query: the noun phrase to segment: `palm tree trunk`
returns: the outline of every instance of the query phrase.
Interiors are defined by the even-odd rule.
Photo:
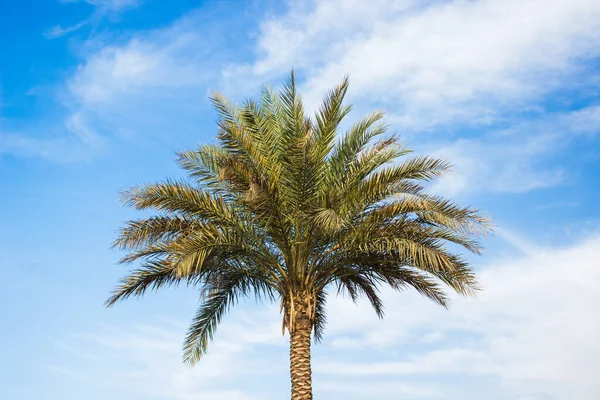
[[[311,332],[312,328],[310,320],[305,315],[304,318],[296,319],[295,328],[293,332],[290,336],[290,363],[291,385],[291,400],[312,400],[311,355]]]

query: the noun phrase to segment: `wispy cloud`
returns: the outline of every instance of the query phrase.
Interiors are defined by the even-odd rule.
[[[455,165],[453,173],[436,183],[433,190],[437,192],[453,196],[484,192],[520,193],[562,184],[571,177],[566,165],[557,160],[556,155],[579,140],[590,140],[600,132],[600,107],[593,105],[572,112],[538,113],[534,116],[512,122],[508,128],[481,130],[477,137],[460,138],[450,141],[436,137],[419,141],[426,152],[436,154],[449,160]]]
[[[50,39],[52,39],[60,37],[76,31],[83,27],[91,22],[91,19],[87,19],[80,22],[70,26],[64,27],[57,25],[50,28],[44,32],[44,36]]]
[[[579,207],[580,203],[576,201],[568,201],[570,202],[566,202],[548,203],[539,205],[535,207],[533,207],[537,210],[557,209],[574,208]]]
[[[239,312],[219,329],[219,336],[208,354],[196,368],[191,369],[182,365],[180,345],[185,333],[182,323],[173,324],[164,320],[158,325],[156,320],[149,324],[137,324],[120,327],[109,326],[97,327],[93,333],[74,334],[62,340],[59,345],[67,356],[64,364],[57,363],[49,366],[51,370],[68,380],[80,381],[99,387],[117,389],[121,392],[163,399],[192,400],[200,396],[205,399],[243,400],[275,398],[265,391],[252,394],[236,381],[244,376],[251,376],[255,379],[264,379],[279,371],[285,374],[286,366],[279,363],[259,357],[256,346],[275,345],[284,341],[280,332],[277,311],[268,314],[263,311],[254,310],[249,319]]]
[[[197,90],[210,82],[211,76],[207,63],[200,55],[207,51],[202,49],[207,43],[200,33],[185,32],[185,27],[176,25],[169,29],[161,30],[134,38],[123,46],[107,46],[87,57],[68,82],[68,91],[73,102],[85,106],[114,105],[120,96],[136,97],[150,94],[167,95],[170,89]]]
[[[210,107],[207,100],[208,88],[218,82],[220,66],[235,54],[225,50],[227,38],[223,33],[228,27],[220,23],[228,19],[213,11],[198,10],[190,13],[163,28],[136,33],[123,42],[85,42],[79,53],[81,57],[75,69],[64,80],[57,83],[55,89],[57,103],[63,106],[62,114],[57,112],[41,121],[31,122],[23,129],[1,132],[0,152],[29,157],[33,156],[52,161],[71,162],[95,158],[111,140],[120,139],[144,141],[174,130],[184,137],[187,132],[196,132],[199,110]],[[117,11],[133,6],[138,2],[91,2],[99,8]]]
[[[122,44],[106,44],[88,54],[65,83],[62,98],[65,105],[74,113],[79,113],[93,120],[105,130],[114,132],[120,137],[148,139],[157,134],[176,129],[183,135],[197,125],[197,119],[201,109],[208,107],[207,97],[208,89],[218,80],[219,66],[233,54],[224,50],[226,39],[222,33],[227,27],[210,20],[211,14],[192,12],[167,27],[137,34]]]
[[[475,391],[478,377],[485,378],[489,389],[499,398],[529,395],[533,399],[596,399],[600,393],[600,386],[592,373],[600,367],[600,347],[595,338],[600,329],[600,320],[592,305],[600,301],[600,297],[594,288],[600,277],[595,261],[600,254],[600,236],[593,236],[571,247],[554,249],[536,246],[539,250],[514,259],[499,260],[481,270],[480,279],[484,290],[477,300],[455,299],[451,312],[433,309],[415,296],[399,296],[388,294],[389,315],[381,322],[362,312],[362,307],[349,312],[347,302],[334,301],[330,309],[330,329],[337,336],[350,334],[370,352],[372,362],[354,363],[349,359],[359,357],[362,351],[353,346],[350,358],[338,351],[335,355],[339,360],[327,362],[321,357],[314,366],[320,373],[338,376],[390,376],[390,383],[398,377],[409,375],[439,382],[450,398],[476,399],[482,396]],[[427,347],[418,344],[421,337],[429,332],[444,332],[447,336]],[[444,376],[463,376],[458,385],[448,384]],[[406,354],[395,356],[386,355],[393,348],[405,349]],[[388,338],[376,352],[379,337]],[[345,318],[350,315],[354,316],[351,323]]]
[[[48,127],[37,126],[25,132],[6,132],[0,131],[0,154],[10,154],[28,158],[40,158],[59,163],[67,163],[79,161],[89,161],[103,150],[106,144],[105,137],[92,128],[84,115],[76,112],[67,117],[61,125],[52,125]]]
[[[138,6],[141,2],[141,0],[83,0],[83,1],[96,7],[104,9],[110,11],[121,11],[125,9],[134,7]],[[78,0],[68,0],[65,2],[78,2]]]
[[[63,27],[59,25],[55,25],[44,32],[45,36],[50,39],[54,39],[69,34],[89,25],[94,29],[101,20],[107,16],[114,16],[128,9],[139,6],[140,0],[62,0],[63,3],[84,3],[94,7],[94,11],[88,18],[69,26]]]
[[[340,0],[328,1],[293,2],[287,14],[264,20],[257,44],[257,61],[231,66],[224,71],[228,77],[238,75],[242,81],[252,76],[266,77],[286,73],[292,64],[304,71],[306,78],[304,90],[311,105],[334,82],[347,73],[351,74],[352,84],[351,94],[357,101],[393,106],[404,126],[418,128],[457,122],[486,123],[500,116],[503,111],[519,109],[564,85],[573,86],[588,73],[585,62],[600,55],[600,27],[596,22],[600,16],[600,4],[593,0],[564,0],[538,1],[498,0],[431,2],[374,0],[370,2]]]

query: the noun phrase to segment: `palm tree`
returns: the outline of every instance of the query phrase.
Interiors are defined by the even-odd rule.
[[[446,173],[450,166],[445,160],[429,157],[408,157],[409,151],[394,135],[386,136],[381,111],[368,115],[339,136],[340,123],[350,110],[343,102],[348,86],[347,78],[327,94],[314,118],[307,118],[292,75],[278,94],[264,87],[258,102],[249,100],[237,107],[216,92],[211,99],[218,113],[218,144],[200,146],[197,150],[178,153],[178,162],[189,175],[189,180],[172,180],[136,187],[124,193],[124,203],[139,210],[155,210],[156,216],[127,222],[115,242],[114,246],[129,252],[120,262],[141,261],[141,265],[124,278],[107,302],[108,307],[131,296],[141,296],[148,290],[184,283],[199,288],[203,300],[192,322],[184,344],[184,362],[193,365],[202,357],[224,313],[242,297],[249,296],[281,302],[283,332],[288,331],[290,336],[291,399],[312,400],[311,365],[311,337],[320,342],[324,332],[327,294],[346,293],[355,301],[364,295],[380,318],[384,315],[379,290],[384,283],[397,290],[412,288],[442,306],[449,305],[443,284],[463,295],[472,295],[478,290],[475,276],[469,263],[445,247],[450,243],[477,254],[481,251],[480,240],[489,230],[489,221],[475,209],[459,206],[441,197],[426,194],[423,184]]]

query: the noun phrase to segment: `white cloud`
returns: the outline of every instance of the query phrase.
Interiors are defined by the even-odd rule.
[[[564,125],[570,126],[572,131],[580,134],[593,135],[597,134],[600,129],[600,106],[593,106],[585,108],[562,117],[560,122]]]
[[[349,334],[372,351],[369,360],[382,360],[357,363],[350,361],[362,352],[354,346],[349,355],[338,352],[335,356],[343,359],[326,362],[316,361],[315,368],[324,374],[370,376],[390,375],[395,377],[408,375],[443,381],[443,376],[461,376],[462,389],[447,384],[448,393],[460,393],[464,399],[481,398],[480,394],[472,392],[472,388],[480,378],[494,378],[493,389],[507,398],[528,395],[533,399],[571,399],[592,400],[600,397],[600,386],[594,373],[600,368],[600,346],[596,339],[600,331],[600,317],[594,308],[600,299],[596,286],[600,281],[600,270],[596,261],[600,255],[600,236],[595,236],[571,247],[554,249],[538,248],[522,258],[499,260],[482,270],[479,275],[484,290],[478,299],[455,299],[453,308],[448,312],[432,308],[417,296],[387,294],[388,315],[381,323],[358,307],[357,313],[349,312],[347,302],[334,301],[330,309],[330,331],[336,336]],[[433,332],[442,332],[447,337],[424,349],[413,350],[413,345]],[[381,352],[372,353],[378,336],[395,338],[385,343]],[[387,355],[393,348],[404,348],[407,352],[400,361]],[[348,315],[354,316],[350,324]]]
[[[373,385],[361,383],[354,383],[350,382],[338,383],[327,382],[323,383],[316,382],[314,384],[319,391],[322,391],[335,398],[358,398],[362,399],[375,398],[390,398],[390,394],[394,398],[400,397],[404,399],[420,398],[431,399],[444,398],[444,394],[437,390],[404,383],[389,383],[382,385]]]
[[[187,89],[192,90],[202,84],[207,84],[207,76],[202,73],[202,62],[196,62],[198,56],[197,51],[201,51],[202,42],[200,37],[193,33],[186,33],[168,30],[159,32],[150,40],[137,37],[123,46],[108,46],[93,54],[81,64],[68,83],[68,90],[74,102],[91,107],[104,104],[113,105],[119,102],[125,102],[119,97],[124,96],[134,97],[152,94],[152,90]]]
[[[456,121],[484,123],[499,116],[501,111],[518,109],[565,84],[573,86],[585,69],[585,61],[598,57],[600,39],[600,3],[594,0],[539,0],[535,1],[499,0],[429,2],[373,0],[368,2],[340,0],[333,1],[293,2],[287,14],[268,19],[263,23],[257,47],[258,60],[252,63],[232,66],[224,71],[227,77],[242,73],[241,81],[252,75],[266,77],[287,72],[292,64],[300,68],[306,78],[305,89],[309,103],[314,104],[322,93],[345,74],[350,72],[352,83],[351,95],[359,102],[390,105],[406,127],[421,127]]]
[[[106,144],[105,138],[93,128],[90,125],[85,116],[80,113],[75,112],[63,121],[64,130],[55,126],[47,127],[37,127],[26,132],[0,132],[0,154],[11,154],[23,157],[35,157],[61,163],[89,160],[103,150]]]
[[[54,161],[78,161],[96,156],[104,144],[115,138],[140,141],[144,141],[165,133],[176,131],[182,136],[197,129],[200,110],[208,108],[207,91],[211,84],[218,81],[221,59],[232,55],[223,50],[226,39],[222,32],[227,29],[225,16],[216,22],[210,18],[220,14],[213,12],[208,14],[200,10],[188,14],[166,27],[154,30],[139,32],[122,41],[117,40],[106,43],[92,40],[85,42],[79,51],[81,58],[79,64],[65,80],[56,86],[56,101],[64,106],[66,116],[45,121],[43,129],[28,127],[24,131],[15,133],[4,132],[0,152],[39,157]],[[92,2],[103,9],[119,10],[136,3],[135,2]]]
[[[76,31],[80,29],[90,23],[89,18],[80,22],[70,26],[64,27],[57,25],[53,26],[43,33],[47,38],[52,39],[60,37]]]
[[[210,107],[207,99],[208,89],[218,76],[218,66],[223,53],[221,32],[224,26],[211,28],[213,22],[208,22],[206,17],[199,13],[192,13],[168,27],[138,34],[121,44],[107,44],[87,54],[65,84],[62,94],[62,100],[70,112],[86,116],[105,132],[111,132],[114,138],[144,142],[163,135],[167,132],[176,132],[182,137],[197,129],[201,110]]]
[[[87,3],[99,8],[105,9],[109,11],[121,11],[125,9],[138,6],[140,4],[140,0],[83,0]],[[73,2],[72,0],[69,2]]]
[[[540,188],[552,187],[563,183],[569,176],[564,165],[557,161],[554,157],[559,151],[570,146],[571,142],[583,138],[590,138],[600,132],[600,106],[590,106],[568,113],[545,113],[526,121],[514,122],[509,128],[484,132],[476,137],[458,139],[452,142],[444,142],[435,138],[421,143],[425,152],[443,157],[451,161],[454,165],[453,173],[437,182],[431,190],[451,196],[462,196],[476,192],[497,192],[520,193]]]
[[[535,157],[539,157],[541,152],[531,146],[521,146],[515,143],[506,143],[491,141],[461,139],[444,148],[438,150],[434,153],[451,161],[455,165],[454,172],[435,184],[432,190],[435,193],[443,193],[450,196],[464,195],[470,193],[484,191],[518,193],[525,192],[535,189],[555,186],[563,181],[565,174],[563,170],[555,166],[548,170],[540,170],[532,166]]]
[[[69,26],[65,27],[58,25],[53,26],[44,32],[45,36],[50,39],[54,39],[69,34],[89,25],[94,29],[105,16],[114,16],[128,9],[138,6],[140,2],[139,0],[62,0],[63,3],[85,3],[94,6],[94,11],[88,18]]]
[[[182,400],[192,400],[198,398],[220,400],[251,400],[265,398],[260,396],[261,388],[254,396],[235,380],[244,375],[259,377],[269,376],[275,367],[285,373],[286,366],[261,358],[253,347],[268,343],[272,345],[285,340],[273,325],[276,313],[266,316],[264,310],[252,313],[253,319],[246,318],[243,313],[236,312],[220,327],[218,337],[211,347],[209,353],[198,366],[192,369],[181,364],[181,345],[185,332],[184,325],[163,319],[160,325],[155,321],[151,324],[137,324],[119,328],[109,326],[99,327],[92,333],[74,334],[62,340],[59,345],[67,357],[65,363],[56,363],[49,366],[51,370],[68,380],[80,381],[99,389],[115,389],[126,395]]]
[[[137,33],[123,43],[113,44],[91,44],[82,61],[66,82],[63,100],[69,107],[97,115],[102,118],[107,114],[124,114],[129,111],[137,114],[129,119],[139,121],[143,111],[151,115],[164,109],[168,112],[178,110],[191,111],[196,103],[204,106],[208,104],[206,97],[208,88],[214,84],[219,75],[219,66],[233,54],[223,50],[228,43],[224,31],[228,29],[226,16],[216,22],[213,17],[221,15],[213,11],[209,13],[201,9],[190,13],[164,28]]]

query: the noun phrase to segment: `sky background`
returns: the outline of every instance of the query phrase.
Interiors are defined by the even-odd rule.
[[[257,94],[262,83],[277,85],[295,67],[305,101],[312,110],[326,90],[350,73],[349,101],[356,105],[350,121],[375,108],[388,111],[387,123],[417,152],[444,156],[455,164],[454,173],[430,189],[490,213],[498,227],[483,257],[473,259],[484,290],[478,299],[455,299],[449,312],[412,293],[385,293],[387,317],[380,322],[366,304],[353,305],[348,299],[330,298],[326,339],[313,352],[315,399],[597,400],[600,396],[600,290],[600,3],[596,0],[551,0],[393,1],[389,0],[277,1],[40,0],[34,1],[2,0],[0,10],[0,398],[8,400],[193,400],[266,400],[287,398],[289,389],[287,337],[281,337],[279,307],[246,303],[227,316],[207,357],[193,370],[181,365],[181,344],[199,299],[194,289],[167,290],[105,310],[103,302],[126,269],[115,264],[121,255],[109,248],[122,221],[141,216],[120,206],[117,193],[135,184],[182,176],[174,162],[174,152],[214,140],[216,115],[206,98],[213,88],[238,101]]]

